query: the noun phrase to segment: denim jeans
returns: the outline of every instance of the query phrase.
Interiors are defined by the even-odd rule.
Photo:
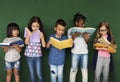
[[[88,82],[88,68],[87,70],[88,62],[88,54],[72,54],[72,64],[70,72],[70,82],[75,82],[76,76],[78,69],[78,67],[79,63],[80,63],[82,75],[82,82]]]
[[[36,79],[36,75],[37,75],[39,82],[43,82],[43,80],[41,68],[41,57],[27,57],[27,61],[30,73],[31,82],[37,82]]]
[[[56,78],[57,79],[58,76],[58,82],[63,82],[63,69],[64,65],[57,65],[59,66],[55,65],[50,65],[50,72],[51,78],[51,82],[57,82]]]

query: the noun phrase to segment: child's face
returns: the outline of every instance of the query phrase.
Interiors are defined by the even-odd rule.
[[[56,30],[56,35],[59,36],[63,35],[65,30],[65,27],[61,25],[56,25],[58,26],[54,27],[55,32]]]
[[[40,27],[39,23],[37,22],[33,22],[31,26],[32,27],[32,31],[37,31]]]
[[[102,36],[107,34],[108,31],[106,27],[105,26],[101,26],[103,27],[100,27],[100,33]]]
[[[84,27],[85,22],[82,20],[78,21],[80,22],[75,22],[76,27]]]
[[[19,30],[15,29],[16,30],[12,30],[12,33],[13,37],[17,37],[19,34]]]

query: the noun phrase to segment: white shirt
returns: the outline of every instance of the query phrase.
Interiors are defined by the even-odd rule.
[[[71,51],[73,54],[88,54],[88,48],[87,50],[88,46],[83,37],[76,37],[74,40],[74,45]]]
[[[5,61],[12,62],[16,61],[20,59],[20,53],[14,48],[12,47],[11,46],[5,54]],[[13,37],[11,38],[5,38],[3,42],[5,43],[9,43],[19,40],[23,40],[21,38],[17,37]],[[19,45],[19,47],[23,47],[25,45]]]
[[[77,36],[74,40],[74,45],[72,49],[71,50],[72,53],[75,54],[88,54],[88,46],[83,37],[78,36],[78,38]],[[68,38],[71,38],[72,37],[71,33],[71,29],[72,29],[71,27],[68,31]]]

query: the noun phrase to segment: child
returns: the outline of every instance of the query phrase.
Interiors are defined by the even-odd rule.
[[[100,80],[101,72],[103,74],[103,78],[102,82],[108,82],[109,77],[108,79],[109,73],[109,68],[112,56],[110,52],[109,53],[107,47],[100,47],[102,48],[98,47],[95,47],[96,53],[95,55],[97,55],[96,58],[97,58],[95,62],[94,60],[95,66],[96,64],[95,71],[95,75],[94,82],[100,82]],[[99,24],[95,39],[95,43],[97,43],[98,42],[100,38],[102,38],[106,40],[106,45],[111,44],[115,44],[115,42],[113,38],[112,31],[111,33],[110,27],[108,23],[109,22],[103,21]]]
[[[70,72],[70,82],[75,82],[76,76],[78,69],[78,64],[80,63],[82,74],[82,82],[88,82],[88,71],[87,67],[88,63],[88,52],[87,43],[89,39],[89,37],[90,37],[88,33],[83,33],[83,34],[79,32],[76,32],[71,34],[71,27],[68,31],[68,38],[73,38],[74,41],[73,42],[74,45],[72,49],[71,48],[72,56],[72,64]],[[77,13],[74,15],[74,24],[76,28],[84,28],[84,25],[87,19],[86,18],[84,15]]]
[[[24,44],[18,45],[19,44],[14,44],[10,46],[4,46],[2,47],[5,53],[5,64],[7,73],[6,76],[6,82],[10,82],[11,81],[12,73],[14,73],[15,78],[15,82],[20,82],[19,70],[20,68],[20,53],[22,50],[22,46],[23,48]],[[19,26],[15,23],[10,23],[9,25],[8,23],[7,30],[7,38],[5,38],[3,42],[6,43],[11,43],[19,40],[23,40],[19,37],[20,33]]]
[[[43,27],[42,23],[39,17],[35,16],[33,16],[30,20],[28,24],[27,28],[25,28],[25,35],[24,33],[26,48],[24,54],[26,56],[29,69],[30,73],[31,82],[37,82],[35,77],[36,73],[39,81],[39,82],[43,82],[42,72],[41,65],[41,59],[42,55],[41,46],[44,47],[46,46],[45,39],[44,41]]]
[[[58,82],[63,82],[63,70],[65,59],[65,49],[60,50],[56,48],[51,45],[52,44],[50,40],[50,37],[52,37],[61,41],[62,40],[68,39],[67,38],[67,37],[63,35],[65,30],[66,24],[64,20],[60,19],[59,18],[56,22],[54,29],[55,30],[55,34],[50,35],[47,45],[47,48],[50,48],[49,53],[49,58],[48,59],[50,67],[51,81],[52,82],[57,82],[56,78],[58,77]]]

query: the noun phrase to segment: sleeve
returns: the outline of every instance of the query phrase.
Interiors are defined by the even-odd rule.
[[[69,38],[71,38],[72,37],[71,32],[71,27],[68,31],[67,36]]]
[[[19,47],[24,47],[24,41],[19,37],[18,39],[19,43]]]
[[[8,39],[6,37],[3,41],[3,43],[8,43]]]

